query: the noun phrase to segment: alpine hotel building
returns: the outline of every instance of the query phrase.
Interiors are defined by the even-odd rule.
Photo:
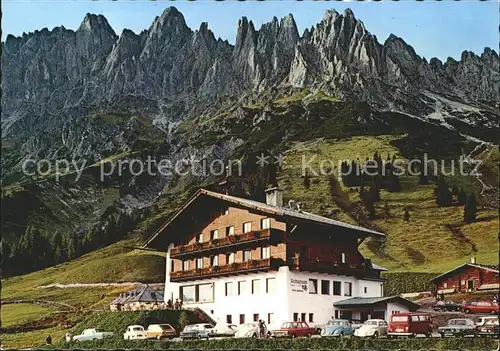
[[[301,320],[313,325],[326,323],[331,317],[353,319],[388,318],[386,310],[365,312],[334,307],[334,303],[345,299],[383,297],[383,280],[379,273],[385,269],[364,258],[358,250],[358,246],[368,237],[383,237],[384,234],[302,211],[283,206],[283,191],[277,187],[266,190],[266,203],[259,202],[201,189],[176,211],[157,233],[146,242],[145,246],[166,252],[166,265],[165,300],[181,298],[185,307],[198,307],[218,321],[233,324],[241,324],[262,319],[272,328],[280,326],[283,322]]]

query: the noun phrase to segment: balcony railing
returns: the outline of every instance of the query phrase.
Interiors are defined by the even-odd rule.
[[[347,275],[359,277],[363,277],[380,278],[380,275],[378,271],[372,269],[370,264],[365,263],[357,264],[339,263],[339,262],[315,260],[308,261],[294,258],[294,259],[289,260],[288,264],[291,270],[309,271],[313,272],[337,274],[342,275]]]
[[[231,235],[223,238],[213,239],[209,241],[201,243],[196,243],[188,245],[182,245],[173,248],[170,253],[170,257],[173,258],[184,256],[191,256],[200,253],[205,253],[208,251],[219,251],[224,248],[255,242],[266,241],[270,241],[275,242],[284,237],[283,232],[276,229],[269,228],[237,235]]]
[[[172,272],[170,275],[170,281],[175,282],[191,280],[202,278],[207,278],[217,276],[230,275],[232,274],[271,270],[271,269],[276,270],[283,264],[282,260],[271,258],[258,260],[249,260],[249,261],[220,266],[214,266],[186,271],[182,271]]]

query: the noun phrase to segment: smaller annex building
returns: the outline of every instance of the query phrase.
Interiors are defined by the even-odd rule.
[[[398,313],[414,312],[421,306],[399,296],[393,296],[391,297],[355,297],[338,301],[333,304],[335,308],[335,316],[331,316],[334,318],[339,318],[364,321],[368,319],[383,319],[388,321],[391,315]]]
[[[163,291],[154,290],[151,286],[148,285],[135,289],[121,294],[114,300],[110,304],[110,311],[129,311],[144,310],[159,309],[163,307],[164,303],[164,298]]]
[[[470,262],[465,263],[430,280],[430,281],[434,286],[434,292],[438,294],[448,294],[461,292],[462,293],[477,291],[487,291],[489,290],[498,292],[499,288],[499,265],[487,264],[482,264],[476,263],[474,256]]]

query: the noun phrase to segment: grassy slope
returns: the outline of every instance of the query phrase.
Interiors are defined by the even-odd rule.
[[[77,259],[63,264],[22,276],[10,278],[3,281],[2,298],[27,298],[48,300],[62,302],[78,307],[99,307],[106,306],[116,295],[116,293],[124,288],[108,287],[68,288],[64,289],[58,288],[37,288],[40,286],[52,284],[130,282],[162,283],[164,279],[164,273],[165,258],[159,253],[145,251],[133,250],[129,248],[137,246],[137,242],[133,240],[126,240],[83,256]]]
[[[377,204],[377,212],[381,218],[384,201],[388,201],[390,212],[388,221],[378,218],[372,222],[387,233],[386,255],[374,254],[365,243],[361,246],[362,252],[376,262],[394,271],[412,271],[441,272],[452,268],[464,262],[472,255],[477,257],[478,262],[493,263],[498,261],[497,229],[498,225],[497,212],[490,210],[479,211],[478,222],[470,224],[462,224],[463,206],[456,206],[444,208],[436,206],[433,193],[434,185],[418,185],[416,176],[401,176],[400,180],[402,188],[402,192],[392,193],[382,190],[381,195],[382,201]],[[315,154],[316,158],[311,164],[316,169],[322,159],[330,159],[336,167],[339,160],[358,158],[362,160],[378,151],[385,158],[388,152],[399,157],[397,150],[390,143],[395,137],[389,136],[357,137],[335,141],[326,141],[320,140],[316,142],[298,143],[286,153],[286,165],[279,175],[279,181],[285,188],[287,197],[301,202],[306,211],[320,213],[330,209],[335,211],[336,207],[329,194],[328,177],[324,175],[312,176],[312,183],[309,189],[304,188],[301,167],[303,155],[307,161]],[[449,224],[458,226],[468,239],[477,246],[477,252],[473,251],[471,244],[459,239],[443,226]],[[359,201],[359,195],[344,188],[346,195],[352,203]],[[336,213],[337,219],[353,223],[353,220],[344,213]],[[410,223],[403,222],[404,206],[410,209]]]
[[[16,325],[45,316],[56,310],[51,307],[47,307],[31,304],[19,303],[21,304],[10,304],[2,306],[1,313],[2,327],[6,327]]]

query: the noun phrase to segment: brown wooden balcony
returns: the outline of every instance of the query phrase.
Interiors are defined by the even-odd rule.
[[[329,261],[313,260],[302,260],[295,258],[289,260],[288,265],[291,270],[309,271],[312,272],[336,274],[340,275],[353,276],[360,278],[364,277],[375,278],[380,278],[380,274],[379,271],[373,270],[369,264],[364,261],[360,264],[352,264]]]
[[[223,238],[213,239],[213,240],[201,243],[193,243],[195,244],[177,246],[172,249],[169,257],[174,258],[194,256],[205,254],[209,252],[217,252],[224,251],[224,249],[236,246],[247,246],[257,242],[266,242],[275,243],[284,239],[284,232],[280,230],[272,228],[260,230],[237,235],[231,235]]]
[[[276,270],[285,263],[283,260],[272,258],[256,260],[249,260],[249,261],[220,266],[214,266],[186,271],[182,271],[172,272],[170,275],[170,282],[178,282],[220,276],[225,276],[235,274],[256,272],[261,271]]]

